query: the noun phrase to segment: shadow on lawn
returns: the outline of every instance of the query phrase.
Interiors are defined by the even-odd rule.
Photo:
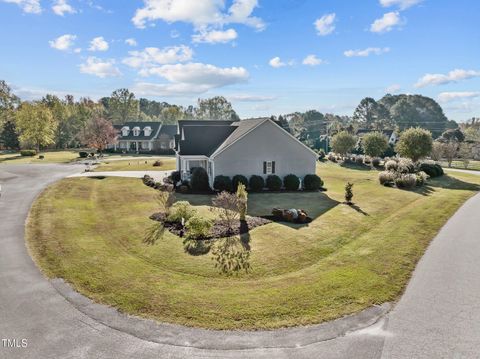
[[[427,184],[423,187],[417,188],[413,191],[422,195],[427,196],[431,195],[435,190],[435,188],[440,188],[457,190],[480,191],[480,185],[475,183],[466,182],[454,177],[447,175],[442,176],[428,180]]]
[[[362,164],[358,164],[354,162],[345,161],[340,164],[341,168],[342,167],[355,170],[369,171],[372,170],[372,167],[367,165]]]

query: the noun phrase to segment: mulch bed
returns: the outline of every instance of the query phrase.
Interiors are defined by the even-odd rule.
[[[210,234],[206,239],[215,239],[244,234],[257,227],[265,225],[272,222],[272,221],[266,218],[258,217],[247,217],[246,221],[243,222],[238,220],[236,224],[234,225],[232,230],[228,228],[228,227],[224,221],[218,220],[214,221]],[[163,223],[165,228],[175,235],[182,237],[185,231],[182,227],[181,223],[166,221],[165,213],[159,212],[150,216],[150,219],[161,222]]]

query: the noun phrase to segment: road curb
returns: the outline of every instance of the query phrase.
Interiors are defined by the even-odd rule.
[[[97,303],[77,292],[67,283],[62,279],[54,279],[50,281],[53,287],[69,302],[81,312],[98,322],[113,329],[129,334],[143,340],[168,345],[201,349],[220,350],[240,350],[266,348],[295,348],[304,347],[316,343],[337,338],[351,332],[365,328],[374,324],[381,318],[386,315],[393,305],[389,303],[370,307],[358,313],[316,325],[270,330],[254,331],[210,330],[165,323],[159,323],[155,321],[125,314],[112,307]]]

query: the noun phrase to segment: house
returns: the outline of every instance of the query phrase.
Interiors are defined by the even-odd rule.
[[[318,155],[269,118],[261,118],[236,121],[179,121],[175,144],[177,164],[177,169],[181,174],[182,179],[188,179],[194,167],[203,167],[208,173],[211,187],[215,176],[222,175],[232,177],[238,174],[248,177],[252,175],[260,175],[265,177],[271,174],[276,174],[282,178],[289,174],[294,174],[300,177],[315,173]]]
[[[116,151],[119,150],[123,152],[142,152],[173,153],[175,143],[174,141],[174,137],[177,132],[177,125],[164,125],[159,122],[126,122],[125,124],[114,126],[118,134],[117,143],[110,147]]]
[[[359,139],[360,140],[365,134],[375,132],[380,132],[384,134],[387,137],[389,145],[393,145],[397,142],[398,138],[398,137],[394,130],[387,130],[379,131],[368,129],[359,129],[356,134]]]

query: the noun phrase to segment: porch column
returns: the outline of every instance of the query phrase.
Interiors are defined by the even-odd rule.
[[[139,148],[138,143],[138,141],[135,141],[135,145],[136,151],[137,153],[139,151],[138,146]]]

